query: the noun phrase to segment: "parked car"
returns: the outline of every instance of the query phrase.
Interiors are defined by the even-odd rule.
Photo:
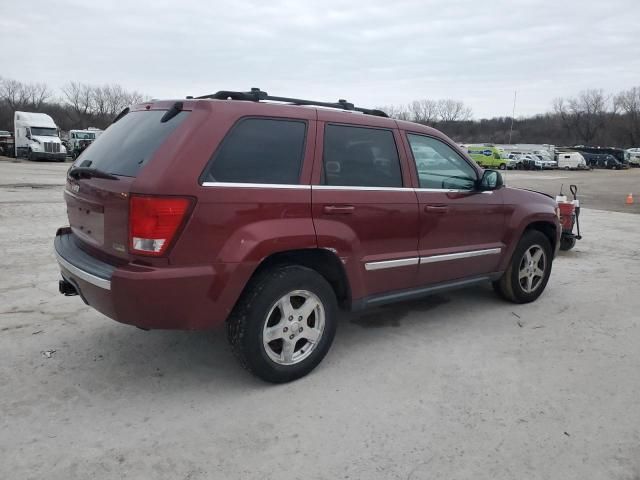
[[[353,311],[417,297],[489,281],[503,298],[520,304],[536,300],[546,287],[561,234],[556,202],[542,193],[504,187],[500,172],[482,169],[450,139],[433,128],[388,118],[382,111],[358,108],[344,101],[333,104],[271,96],[254,89],[250,92],[223,92],[196,99],[145,102],[125,112],[77,159],[68,171],[65,198],[70,227],[59,228],[53,244],[61,272],[60,291],[66,295],[80,295],[84,302],[113,319],[145,329],[207,329],[226,323],[229,342],[244,367],[271,383],[289,381],[309,373],[327,354],[336,332],[339,308]]]
[[[544,161],[540,159],[540,158],[533,154],[521,154],[520,157],[520,161],[522,165],[524,170],[540,170],[544,169],[545,165]]]
[[[558,162],[554,160],[550,159],[538,154],[533,155],[539,159],[542,164],[542,168],[545,169],[554,169],[558,168]]]
[[[517,169],[522,169],[522,163],[518,155],[514,155],[510,154],[506,160],[506,167],[508,170]]]

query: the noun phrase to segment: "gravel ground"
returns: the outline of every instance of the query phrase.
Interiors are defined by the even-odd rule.
[[[214,478],[279,479],[632,479],[640,478],[640,289],[640,215],[583,209],[584,238],[572,252],[560,254],[545,294],[535,303],[519,307],[499,300],[488,287],[474,288],[343,317],[334,346],[323,363],[308,377],[287,385],[269,386],[242,372],[230,354],[222,332],[145,332],[111,321],[82,304],[78,297],[65,298],[57,293],[58,270],[51,249],[55,229],[66,222],[62,193],[65,165],[0,162],[0,453],[0,479],[210,479]]]

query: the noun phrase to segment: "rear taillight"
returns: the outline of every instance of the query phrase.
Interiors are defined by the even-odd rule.
[[[129,223],[129,244],[130,252],[136,254],[159,256],[164,254],[174,238],[178,230],[183,223],[192,203],[192,199],[180,197],[164,197],[131,195],[130,200]]]

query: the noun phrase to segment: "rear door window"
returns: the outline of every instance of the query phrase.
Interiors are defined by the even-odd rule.
[[[265,184],[298,184],[305,147],[306,121],[259,118],[246,118],[235,125],[215,153],[203,177],[204,182],[252,183]]]
[[[189,112],[183,110],[167,121],[161,122],[162,117],[166,114],[166,110],[152,110],[148,111],[136,111],[128,113],[110,126],[80,156],[74,165],[95,168],[111,174],[132,177],[136,177],[140,169],[148,162],[155,152],[172,132],[183,122]]]
[[[397,149],[392,131],[388,130],[329,124],[325,128],[323,159],[323,181],[324,185],[347,186],[382,187],[402,187],[402,177]]]

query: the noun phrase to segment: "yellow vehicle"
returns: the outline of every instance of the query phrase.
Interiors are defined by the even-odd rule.
[[[467,145],[466,147],[468,153],[475,162],[482,167],[489,168],[496,168],[504,171],[509,163],[509,159],[505,157],[499,149],[491,145]]]

